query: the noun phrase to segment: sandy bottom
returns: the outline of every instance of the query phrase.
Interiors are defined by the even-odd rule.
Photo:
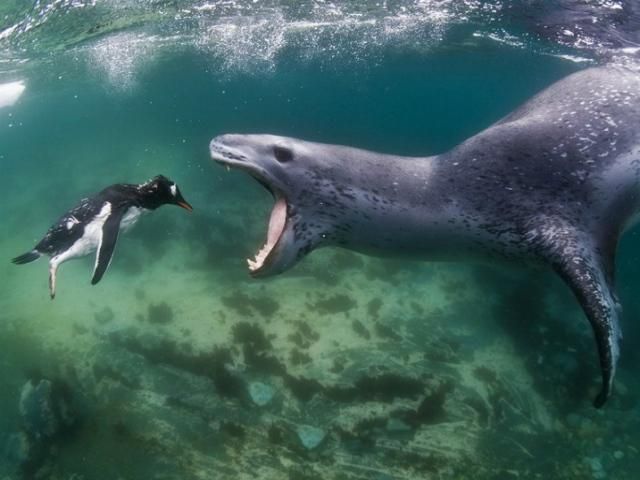
[[[638,407],[635,381],[622,371],[614,398],[603,412],[590,407],[598,376],[594,345],[582,314],[561,282],[545,272],[498,270],[481,266],[415,263],[373,259],[337,249],[318,250],[293,270],[273,280],[251,280],[243,261],[260,241],[263,211],[248,215],[233,205],[189,218],[167,207],[142,220],[140,227],[121,239],[111,268],[99,286],[89,286],[92,258],[67,263],[61,268],[57,300],[48,300],[46,260],[19,268],[4,261],[0,266],[4,286],[0,293],[1,364],[5,383],[0,395],[3,414],[0,444],[6,443],[6,460],[0,469],[8,479],[37,473],[45,478],[288,478],[536,478],[632,478],[638,466]],[[26,462],[16,460],[14,436],[25,429],[25,417],[18,405],[27,379],[62,383],[71,393],[67,401],[73,413],[73,424],[50,437],[30,441],[44,452]],[[0,251],[20,253],[24,248],[15,238],[4,237]],[[189,229],[192,223],[214,225],[208,230]],[[240,242],[229,239],[229,231],[248,237]],[[224,229],[214,227],[221,217],[228,219]]]

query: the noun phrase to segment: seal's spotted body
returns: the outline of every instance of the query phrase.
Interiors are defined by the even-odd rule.
[[[283,272],[314,248],[325,245],[338,245],[364,252],[385,255],[408,255],[426,259],[464,260],[468,258],[517,260],[551,265],[575,292],[596,334],[604,384],[594,404],[602,406],[610,394],[618,353],[618,304],[613,291],[614,259],[619,236],[631,224],[640,206],[640,74],[620,67],[600,67],[573,74],[544,91],[510,115],[446,153],[434,157],[412,158],[379,154],[363,150],[268,135],[226,135],[215,138],[210,147],[214,160],[250,172],[275,195],[277,202],[271,217],[267,243],[249,266],[254,275],[263,276]]]

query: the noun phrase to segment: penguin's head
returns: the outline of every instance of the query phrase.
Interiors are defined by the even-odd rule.
[[[183,197],[176,183],[162,175],[158,175],[145,183],[140,185],[139,189],[144,198],[144,204],[145,208],[154,209],[166,204],[171,204],[179,206],[191,212],[193,208]]]

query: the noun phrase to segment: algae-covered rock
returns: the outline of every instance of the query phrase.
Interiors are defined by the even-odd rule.
[[[32,448],[32,443],[25,431],[11,434],[7,438],[3,450],[3,457],[11,464],[19,466],[27,462],[29,459]]]
[[[307,425],[300,425],[296,427],[296,432],[301,443],[306,449],[311,450],[316,448],[321,445],[326,436],[326,432],[322,429],[313,426]]]
[[[273,398],[274,394],[274,389],[270,386],[266,384],[259,382],[251,382],[248,387],[250,397],[255,404],[259,406],[264,406],[270,403]]]
[[[55,383],[47,379],[42,379],[37,382],[31,380],[24,385],[21,391],[19,405],[19,409],[24,428],[28,434],[37,440],[45,438],[51,438],[69,428],[75,423],[76,419],[70,397],[64,386],[60,383]]]

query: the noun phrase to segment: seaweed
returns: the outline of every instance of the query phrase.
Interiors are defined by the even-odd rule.
[[[450,382],[442,382],[437,388],[426,395],[416,410],[408,413],[404,416],[403,420],[413,428],[417,428],[422,425],[428,425],[444,421],[446,417],[446,412],[444,408],[447,396],[453,389],[453,384]]]
[[[252,311],[248,303],[250,299],[249,296],[242,292],[236,291],[232,294],[221,298],[222,303],[227,307],[235,311],[242,316],[247,317],[252,315]]]
[[[261,315],[267,318],[269,318],[279,310],[280,306],[278,302],[267,296],[251,297],[244,292],[236,291],[232,294],[222,298],[222,302],[225,306],[234,310],[241,315],[246,317],[251,316],[254,310]]]
[[[272,347],[271,342],[267,337],[262,329],[258,325],[245,322],[241,322],[232,327],[232,333],[234,341],[243,344],[247,344],[258,351],[270,350]]]
[[[371,338],[371,335],[362,322],[356,319],[351,324],[354,331],[360,336],[368,340]]]
[[[333,361],[333,364],[329,370],[330,372],[335,373],[341,373],[345,368],[344,360],[339,358],[335,358]]]
[[[292,365],[297,366],[307,364],[312,361],[311,357],[307,354],[299,351],[300,350],[295,349],[290,352],[290,361]]]
[[[312,329],[308,324],[302,321],[296,321],[295,323],[297,326],[300,333],[305,337],[313,342],[319,340],[320,336],[317,332]]]
[[[430,340],[425,347],[425,351],[423,357],[427,360],[433,363],[453,363],[456,359],[456,355],[447,342],[439,338]]]
[[[287,373],[284,373],[283,378],[285,384],[296,398],[301,401],[306,402],[312,399],[317,394],[325,390],[321,383],[316,380],[304,378],[305,377],[296,377]]]
[[[391,373],[386,373],[376,376],[365,376],[358,379],[353,386],[349,387],[333,386],[335,387],[327,387],[324,392],[327,397],[335,401],[343,402],[370,401],[374,400],[389,403],[393,402],[397,398],[416,398],[425,391],[426,385],[423,381],[412,377],[405,377]]]
[[[295,344],[299,348],[305,349],[310,347],[312,343],[316,342],[321,336],[315,331],[306,323],[302,321],[296,321],[295,324],[298,327],[296,331],[287,336],[288,340]]]
[[[256,370],[257,372],[269,374],[282,375],[286,373],[286,367],[276,358],[268,353],[272,348],[271,342],[267,337],[262,329],[258,325],[244,322],[235,325],[232,330],[234,341],[241,345],[245,363]]]
[[[379,311],[383,304],[382,300],[379,298],[374,298],[367,303],[367,313],[371,316],[375,318],[379,317]]]
[[[173,316],[174,316],[172,308],[165,302],[162,302],[158,304],[149,304],[148,308],[147,317],[147,321],[152,324],[162,325],[170,323],[173,321]]]
[[[280,304],[271,298],[266,296],[260,296],[262,297],[252,298],[250,305],[259,313],[265,317],[270,317],[279,310]]]
[[[118,345],[133,353],[139,354],[152,364],[162,364],[171,366],[199,376],[210,378],[213,382],[216,389],[222,396],[242,399],[246,399],[246,390],[244,381],[230,372],[225,366],[232,363],[232,356],[229,350],[224,348],[215,348],[211,351],[193,354],[182,351],[175,342],[167,339],[160,339],[152,344],[144,344],[138,339],[132,337],[124,338],[115,337],[111,339]],[[100,372],[104,375],[114,375],[112,371]]]
[[[377,335],[383,338],[387,338],[391,340],[397,341],[402,340],[402,337],[397,333],[390,327],[384,324],[379,321],[374,321],[374,329]]]
[[[338,294],[328,297],[322,297],[309,307],[321,314],[330,314],[343,313],[347,314],[349,311],[357,306],[357,302],[350,297],[344,294]]]
[[[287,339],[293,343],[299,348],[305,349],[310,347],[310,342],[304,338],[302,334],[298,331],[295,332],[288,335]]]
[[[245,429],[242,425],[229,421],[223,421],[220,425],[220,431],[231,437],[241,440],[245,440],[246,433]]]

